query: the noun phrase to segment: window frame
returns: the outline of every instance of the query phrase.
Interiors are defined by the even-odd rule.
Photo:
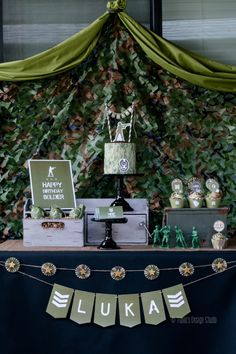
[[[4,55],[3,50],[3,5],[2,0],[0,0],[0,62],[4,61],[3,60]]]
[[[150,29],[154,32],[161,36],[162,34],[162,0],[149,0],[150,6]],[[0,0],[0,62],[4,62],[4,51],[3,32],[3,0]]]

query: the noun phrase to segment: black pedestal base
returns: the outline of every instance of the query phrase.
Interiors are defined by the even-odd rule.
[[[111,250],[120,249],[120,248],[112,238],[112,224],[115,223],[127,223],[128,219],[127,218],[113,219],[97,219],[93,218],[90,220],[97,222],[105,222],[105,238],[97,248],[100,249],[107,250]]]

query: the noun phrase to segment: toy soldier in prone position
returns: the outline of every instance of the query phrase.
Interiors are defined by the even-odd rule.
[[[163,233],[163,239],[162,237],[161,247],[164,248],[169,248],[169,242],[170,230],[170,226],[165,226],[159,231]]]
[[[151,235],[153,239],[153,247],[157,245],[160,245],[161,244],[161,240],[160,236],[161,230],[159,230],[159,226],[157,225],[156,225],[154,230]]]
[[[176,247],[185,248],[187,248],[187,245],[185,239],[181,230],[178,226],[175,226],[176,238]]]

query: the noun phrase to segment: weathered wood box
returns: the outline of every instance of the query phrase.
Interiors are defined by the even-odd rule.
[[[23,242],[24,246],[29,247],[41,246],[50,247],[80,247],[84,245],[84,219],[71,219],[67,218],[57,219],[51,219],[47,218],[39,219],[31,219],[30,216],[30,208],[29,210],[30,201],[28,201],[25,206],[24,210],[23,229]]]
[[[112,224],[112,233],[114,241],[119,245],[148,245],[148,234],[145,228],[148,228],[149,218],[149,210],[148,203],[147,199],[138,198],[136,199],[131,199],[127,198],[126,200],[133,209],[133,211],[125,212],[123,214],[129,221],[125,224]],[[105,223],[101,223],[93,222],[95,208],[98,207],[109,206],[115,199],[103,199],[79,199],[79,203],[83,203],[86,207],[85,216],[85,245],[99,245],[104,238],[105,234]],[[143,223],[146,227],[142,226]]]

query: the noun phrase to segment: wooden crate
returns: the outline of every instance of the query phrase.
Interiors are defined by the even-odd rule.
[[[140,199],[125,199],[135,211],[129,212],[124,212],[124,216],[129,220],[126,224],[112,224],[112,232],[114,241],[119,245],[148,245],[148,235],[146,229],[139,224],[143,222],[148,229],[149,215],[148,201],[145,199]],[[104,238],[105,232],[105,223],[98,223],[91,220],[94,216],[94,212],[96,207],[109,206],[115,199],[80,199],[76,202],[86,205],[85,220],[85,245],[99,245]]]
[[[32,219],[29,217],[30,213],[29,208],[29,201],[25,207],[24,217],[23,224],[23,242],[24,246],[29,247],[41,246],[50,247],[80,247],[84,245],[84,219],[70,219],[66,218],[58,219],[50,219],[46,218],[40,219]],[[60,226],[57,228],[54,226]]]

